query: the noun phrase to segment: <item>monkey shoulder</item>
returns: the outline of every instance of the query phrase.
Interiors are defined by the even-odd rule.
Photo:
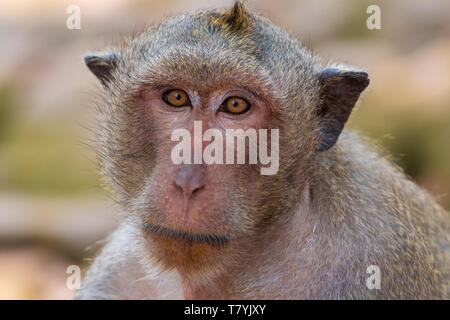
[[[365,268],[371,265],[377,265],[385,271],[384,280],[389,290],[384,291],[385,297],[406,298],[425,298],[445,296],[448,278],[449,250],[449,215],[428,193],[413,182],[396,166],[367,140],[356,133],[345,129],[336,146],[321,159],[321,172],[326,190],[321,190],[328,198],[322,198],[324,211],[333,222],[332,226],[336,234],[335,241],[352,253],[354,261],[346,261],[342,264],[353,265],[353,269],[365,274]],[[402,286],[394,285],[402,282]]]
[[[145,260],[139,248],[142,248],[140,234],[132,224],[124,222],[111,234],[107,243],[103,248],[90,267],[82,281],[81,287],[75,295],[75,299],[181,299],[181,286],[176,274],[172,272],[162,272],[155,266]]]
[[[430,223],[434,220],[441,220],[448,218],[448,214],[435,200],[429,193],[420,187],[404,174],[401,168],[394,164],[391,157],[383,151],[372,141],[350,130],[344,130],[331,160],[336,164],[333,173],[339,187],[346,186],[350,193],[346,195],[352,205],[356,202],[360,204],[359,208],[376,209],[394,217],[399,220],[421,223]]]

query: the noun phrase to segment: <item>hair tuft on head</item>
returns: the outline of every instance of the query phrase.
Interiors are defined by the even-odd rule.
[[[225,18],[227,23],[233,31],[241,30],[247,27],[250,17],[247,7],[246,1],[240,0],[236,0],[232,8],[227,10]]]

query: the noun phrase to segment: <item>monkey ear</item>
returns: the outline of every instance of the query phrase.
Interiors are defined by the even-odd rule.
[[[321,139],[318,151],[326,151],[334,145],[343,129],[345,124],[349,117],[354,106],[363,90],[368,86],[369,82],[368,73],[361,71],[356,71],[341,69],[334,67],[327,67],[320,72],[319,76],[321,101],[319,105],[319,116],[322,118],[320,131]]]
[[[85,63],[90,70],[101,82],[103,86],[108,87],[109,84],[112,78],[112,71],[116,68],[118,61],[118,54],[114,52],[103,52],[101,53],[91,53],[84,56]]]

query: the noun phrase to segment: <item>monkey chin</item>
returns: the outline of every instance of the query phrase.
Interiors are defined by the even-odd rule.
[[[144,235],[150,244],[149,248],[152,258],[156,260],[164,269],[176,269],[182,274],[187,277],[192,278],[204,277],[207,273],[216,273],[224,266],[226,259],[224,259],[230,251],[230,237],[220,235],[191,233],[186,231],[176,230],[143,222]]]

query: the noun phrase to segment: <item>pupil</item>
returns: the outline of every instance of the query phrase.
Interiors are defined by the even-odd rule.
[[[175,95],[175,99],[180,100],[181,99],[181,95],[177,93]]]
[[[233,102],[232,100],[232,104],[235,108],[236,107],[239,105],[239,102],[235,100]]]

